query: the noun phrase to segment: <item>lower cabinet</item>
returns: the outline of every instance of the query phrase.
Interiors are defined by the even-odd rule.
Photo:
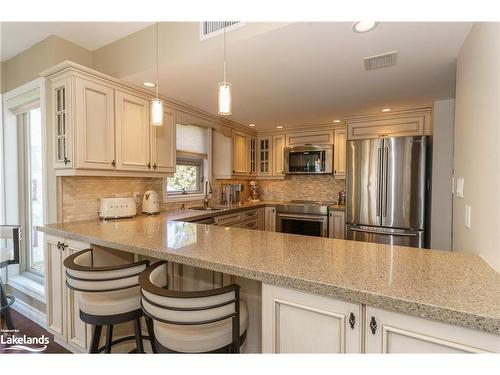
[[[265,221],[264,219],[265,225],[265,230],[267,231],[271,231],[275,232],[276,230],[276,207],[265,207],[264,215],[265,217]]]
[[[444,323],[411,316],[399,313],[382,310],[367,306],[366,310],[365,331],[365,352],[370,353],[459,353],[500,352],[500,336]]]
[[[329,225],[328,232],[328,236],[331,238],[344,239],[344,234],[345,220],[344,211],[330,211],[328,221]]]
[[[217,216],[214,219],[216,225],[230,227],[235,227],[247,229],[260,230],[264,230],[265,224],[265,220],[264,215],[265,213],[263,208],[258,208]]]
[[[362,345],[361,333],[362,321],[362,305],[305,293],[294,290],[263,284],[262,289],[262,347],[263,353],[361,353]]]
[[[79,313],[78,297],[77,293],[66,287],[65,280],[65,270],[63,264],[65,258],[78,251],[89,248],[89,244],[46,235],[45,247],[46,303],[47,325],[47,330],[54,335],[57,342],[74,352],[87,352],[89,348],[91,336],[91,327],[80,320]]]

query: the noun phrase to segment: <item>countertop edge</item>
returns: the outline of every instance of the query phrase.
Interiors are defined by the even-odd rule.
[[[289,276],[264,272],[237,267],[233,265],[221,264],[177,254],[161,252],[150,248],[141,248],[108,241],[53,228],[39,227],[38,230],[47,234],[84,242],[100,246],[107,247],[132,253],[179,263],[256,280],[268,284],[285,287],[323,296],[339,298],[351,302],[364,304],[374,307],[407,314],[414,316],[456,325],[489,333],[500,335],[500,319],[485,316],[433,305],[360,290],[351,289],[313,281],[294,278]]]

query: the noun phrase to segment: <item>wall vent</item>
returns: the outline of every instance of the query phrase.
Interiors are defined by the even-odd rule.
[[[202,40],[207,39],[212,37],[223,33],[225,27],[227,32],[244,25],[239,21],[204,21],[200,23],[200,39]]]
[[[365,70],[371,70],[391,66],[396,64],[398,51],[393,51],[391,52],[369,57],[364,58],[364,62]]]

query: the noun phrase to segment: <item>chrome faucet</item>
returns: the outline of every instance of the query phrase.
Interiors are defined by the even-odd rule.
[[[205,182],[205,188],[204,203],[204,207],[205,209],[208,208],[209,204],[209,194],[212,194],[212,189],[210,181],[207,179]]]

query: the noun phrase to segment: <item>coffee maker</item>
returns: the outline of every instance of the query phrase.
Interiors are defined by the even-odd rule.
[[[236,183],[237,184],[222,184],[220,200],[222,204],[242,204],[243,195],[242,193],[244,189],[244,185]]]

